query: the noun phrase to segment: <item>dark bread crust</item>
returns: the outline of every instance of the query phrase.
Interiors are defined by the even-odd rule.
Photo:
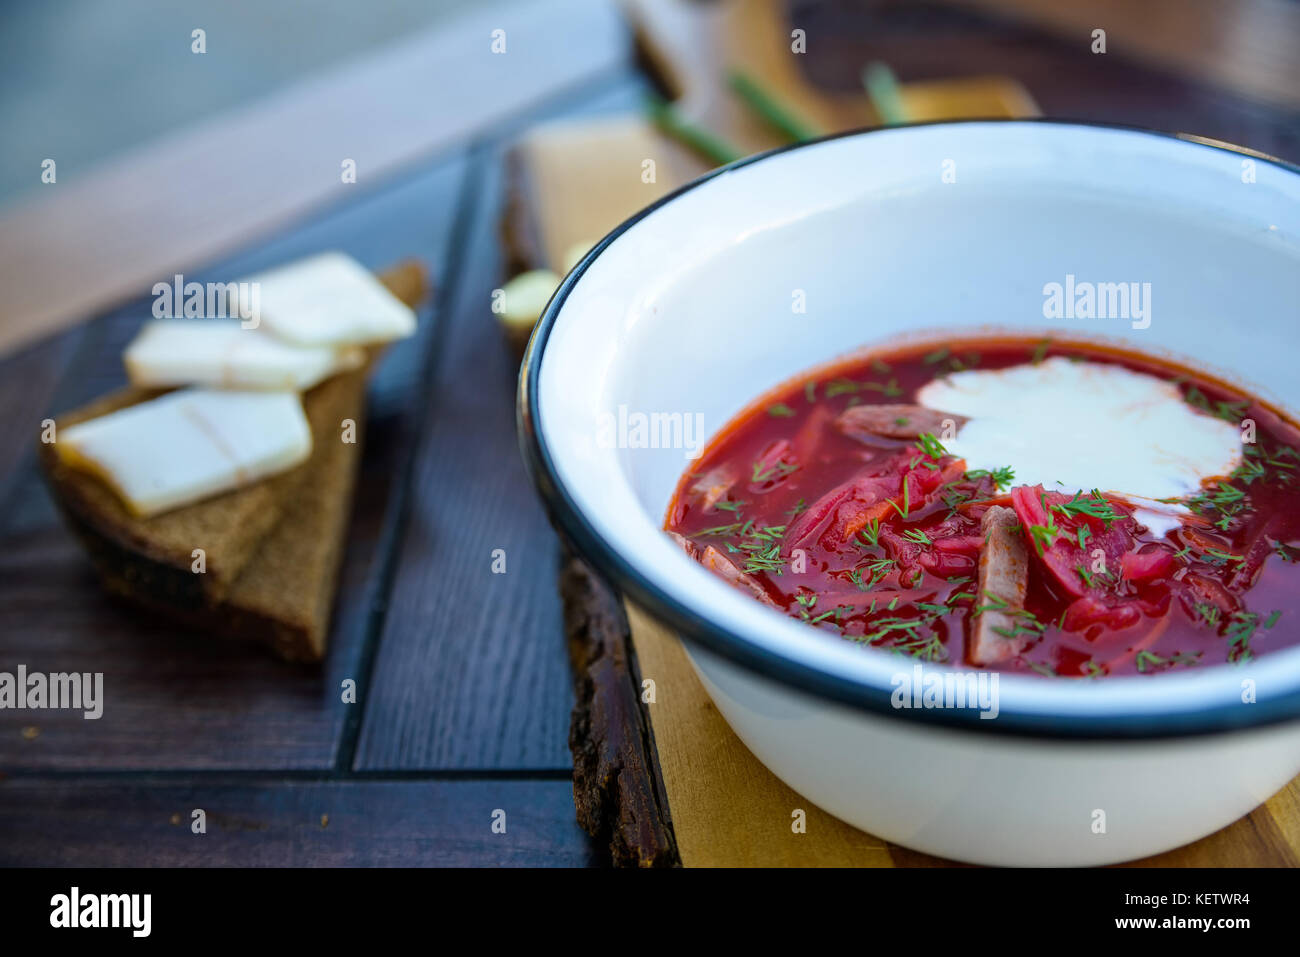
[[[53,445],[40,445],[40,460],[53,496],[68,523],[85,546],[107,590],[191,628],[269,645],[280,657],[314,662],[323,657],[337,571],[342,553],[361,442],[367,372],[380,351],[374,349],[367,367],[331,377],[302,396],[313,437],[313,453],[302,465],[261,482],[147,519],[133,517],[113,492],[96,478],[62,464]],[[56,419],[57,429],[155,397],[163,391],[128,387]],[[413,306],[424,296],[426,281],[423,267],[410,262],[381,275],[384,283],[402,300]],[[340,429],[344,418],[356,422],[356,443],[343,443]],[[192,572],[194,548],[205,550],[206,574]]]
[[[40,446],[42,466],[57,504],[102,573],[115,573],[133,588],[142,588],[166,597],[167,602],[198,610],[219,603],[263,539],[280,520],[285,503],[307,476],[310,461],[258,483],[146,519],[133,516],[114,492],[94,476],[67,466],[57,457],[56,442]],[[156,397],[161,391],[127,387],[56,419],[56,433],[72,425]],[[324,439],[325,429],[345,396],[336,376],[304,395],[304,405],[312,430],[314,444]],[[206,572],[198,575],[192,571],[195,548],[203,548]]]
[[[216,636],[268,645],[279,657],[293,661],[319,661],[324,657],[336,581],[351,511],[352,493],[361,456],[366,374],[364,369],[331,378],[345,395],[328,405],[337,418],[322,419],[324,435],[317,435],[316,420],[312,419],[314,442],[312,457],[301,467],[305,474],[293,495],[283,505],[281,522],[267,535],[220,601],[211,605],[199,605],[143,585],[139,577],[132,577],[131,566],[98,565],[105,587],[111,592],[187,628]],[[356,443],[341,442],[340,424],[346,417],[357,423]]]

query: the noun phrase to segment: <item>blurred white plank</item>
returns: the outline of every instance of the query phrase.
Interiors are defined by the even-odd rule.
[[[314,208],[378,184],[385,174],[460,142],[543,99],[614,68],[630,54],[630,36],[615,7],[606,0],[549,0],[488,10],[424,31],[331,72],[308,80],[255,103],[146,144],[83,177],[47,186],[31,201],[0,217],[0,353],[54,332],[122,301],[147,294],[155,280],[197,267],[288,224]],[[356,162],[357,184],[342,183],[343,160]],[[504,30],[505,53],[492,52],[494,30]]]

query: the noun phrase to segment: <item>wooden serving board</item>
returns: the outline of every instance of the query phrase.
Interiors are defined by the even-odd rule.
[[[579,823],[609,844],[615,863],[644,866],[939,866],[951,864],[865,834],[814,807],[770,773],[731,731],[699,682],[677,639],[637,608],[630,607],[578,558],[567,557],[560,578],[576,693],[570,736]],[[536,128],[515,145],[509,159],[509,196],[504,228],[512,267],[562,269],[566,251],[575,243],[594,241],[636,210],[709,168],[709,164],[636,115]],[[781,138],[753,117],[726,88],[727,74],[737,67],[760,80],[805,118],[828,130],[871,124],[876,119],[863,94],[826,95],[806,82],[790,51],[790,28],[778,3],[762,0],[711,3],[628,1],[642,58],[683,117],[752,152],[780,144]],[[1300,785],[1300,779],[1234,825],[1197,843],[1137,864],[1161,866],[1294,866],[1300,863]],[[957,115],[1036,115],[1035,101],[1014,80],[995,78],[905,83],[902,91],[911,119],[935,119]],[[807,833],[793,833],[790,814],[798,807],[807,812]],[[657,699],[650,705],[641,701],[641,678],[654,678]],[[647,183],[641,173],[645,159],[655,160],[656,179]],[[1130,83],[1146,76],[1128,65]],[[1029,36],[1026,47],[1044,46]]]
[[[570,557],[563,566],[561,581],[577,695],[570,737],[575,760],[575,796],[580,822],[590,833],[609,841],[614,862],[625,865],[721,867],[744,866],[952,866],[951,862],[895,845],[856,829],[813,806],[764,767],[730,729],[696,677],[678,638],[639,608],[625,604],[582,560]],[[1163,867],[1300,866],[1300,783],[1298,779],[1236,823],[1195,843],[1130,865]],[[806,833],[794,833],[790,823],[795,809],[806,811]],[[655,702],[642,703],[642,680],[654,680]]]

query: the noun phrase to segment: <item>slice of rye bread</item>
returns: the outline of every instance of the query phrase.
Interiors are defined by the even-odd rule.
[[[262,482],[147,519],[133,517],[110,489],[94,477],[63,465],[50,445],[41,445],[41,458],[50,488],[64,516],[86,547],[107,589],[195,628],[268,643],[284,658],[317,661],[323,654],[335,578],[348,516],[355,470],[359,460],[367,367],[332,377],[304,394],[304,408],[313,432],[313,453],[303,465]],[[160,391],[127,388],[58,418],[57,429],[157,396]],[[422,300],[427,283],[423,267],[412,261],[381,274],[382,281],[401,300],[413,306]],[[342,442],[340,430],[344,418],[357,422],[357,443]],[[195,548],[204,548],[205,574],[194,574]]]
[[[103,583],[110,592],[195,631],[269,646],[279,657],[292,661],[319,661],[324,657],[337,575],[351,512],[352,496],[363,439],[366,369],[335,376],[346,395],[324,440],[316,440],[309,460],[301,467],[306,474],[283,507],[279,523],[267,534],[217,604],[198,608],[160,596],[116,569],[99,566]],[[342,442],[338,425],[347,417],[356,423],[355,443]]]

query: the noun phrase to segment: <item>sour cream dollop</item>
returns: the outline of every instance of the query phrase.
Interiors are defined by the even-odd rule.
[[[1158,499],[1186,497],[1200,491],[1207,480],[1228,475],[1242,463],[1241,435],[1237,425],[1198,412],[1184,401],[1176,384],[1116,365],[1053,357],[1041,362],[991,370],[966,370],[930,382],[919,390],[918,402],[930,408],[959,414],[969,419],[945,445],[950,453],[965,458],[968,469],[1014,469],[1014,484],[1042,484],[1045,488],[1069,493],[1096,488],[1129,499],[1137,508],[1135,518],[1159,537],[1178,527],[1185,507],[1159,504]]]

